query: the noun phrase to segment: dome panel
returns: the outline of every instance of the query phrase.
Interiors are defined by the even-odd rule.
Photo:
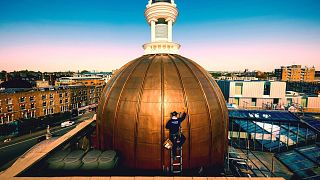
[[[183,153],[184,169],[188,169],[197,168],[201,166],[223,166],[224,158],[227,146],[227,123],[228,117],[225,102],[220,90],[214,81],[205,70],[194,62],[188,59],[178,55],[156,54],[158,55],[146,55],[134,60],[123,67],[119,71],[109,82],[104,90],[98,110],[97,121],[97,132],[99,139],[99,145],[101,149],[112,149],[120,152],[122,158],[123,165],[130,168],[145,169],[160,169],[164,166],[168,167],[170,160],[170,152],[162,147],[162,143],[169,137],[169,131],[164,127],[170,118],[170,113],[174,111],[181,112],[187,110],[188,115],[186,119],[182,124],[182,130],[187,139],[183,147]]]

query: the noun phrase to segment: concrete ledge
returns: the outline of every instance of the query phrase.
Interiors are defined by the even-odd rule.
[[[61,137],[47,145],[46,147],[33,150],[26,153],[17,159],[17,161],[10,167],[1,174],[0,175],[0,180],[12,178],[18,175],[26,170],[36,163],[38,162],[45,157],[51,152],[67,141],[74,136],[80,131],[87,127],[93,122],[97,119],[95,114],[94,117],[79,124],[73,129]],[[68,179],[64,178],[64,180]]]

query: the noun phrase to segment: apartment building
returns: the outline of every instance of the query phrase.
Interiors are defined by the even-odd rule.
[[[95,109],[99,101],[103,87],[102,84],[98,86],[81,86],[57,87],[36,89],[32,89],[23,91],[11,92],[0,92],[0,124],[9,123],[16,120],[21,119],[39,118],[47,116],[53,114],[90,109]]]
[[[315,80],[315,69],[314,67],[308,68],[310,67],[304,67],[303,69],[301,65],[292,65],[290,66],[283,66],[279,69],[277,69],[275,70],[275,74],[277,78],[277,80],[282,81],[305,82],[311,82]]]

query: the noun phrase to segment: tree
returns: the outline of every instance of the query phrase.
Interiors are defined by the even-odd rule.
[[[80,72],[82,73],[80,74],[85,74],[90,72],[86,70],[84,70]]]

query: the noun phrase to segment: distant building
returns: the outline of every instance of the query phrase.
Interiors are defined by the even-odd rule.
[[[240,81],[218,80],[217,82],[221,89],[227,102],[231,105],[235,105],[240,108],[247,109],[282,109],[282,110],[291,108],[292,111],[299,111],[303,110],[309,112],[320,112],[320,96],[312,94],[308,94],[292,91],[286,91],[286,82],[274,81]]]
[[[309,94],[310,95],[312,94],[316,95],[320,94],[320,81],[315,81],[313,82],[287,82],[287,91],[293,91],[301,93]]]
[[[88,77],[62,77],[58,79],[55,83],[55,86],[64,86],[77,85],[90,86],[105,85],[106,82],[105,81],[102,77],[92,76]]]
[[[95,109],[99,101],[103,87],[102,84],[98,86],[70,86],[65,88],[57,87],[32,89],[27,91],[5,92],[0,92],[0,124],[9,123],[16,120],[21,119],[39,118],[54,114],[75,111],[79,113],[86,110]]]
[[[275,69],[275,74],[278,80],[281,81],[289,81],[300,82],[298,81],[307,82],[311,82],[315,80],[315,69],[313,66],[312,68],[306,67],[302,68],[301,65],[292,65],[290,66],[282,66],[281,69]]]
[[[320,71],[315,71],[315,81],[316,81],[320,82]]]
[[[243,80],[247,81],[258,80],[267,80],[272,81],[276,80],[276,77],[274,77],[274,73],[272,72],[251,71],[250,71],[247,69],[243,72],[231,72],[225,71],[227,72],[215,71],[208,71],[209,75],[210,73],[214,79],[219,80]]]
[[[6,88],[4,89],[15,88],[32,88],[32,84],[28,81],[24,80],[8,80],[10,81],[6,81],[0,84],[0,88]]]
[[[223,80],[241,80],[245,81],[258,80],[258,78],[254,77],[244,77],[232,76],[228,77],[230,76],[221,76],[216,79]]]
[[[42,80],[38,80],[37,82],[36,80],[36,87],[38,88],[42,88],[49,87],[49,81]]]
[[[111,72],[86,72],[88,73],[84,73],[79,76],[80,77],[102,77],[100,78],[104,79],[105,82],[108,82],[112,77],[113,73]]]
[[[227,102],[232,104],[236,104],[238,107],[243,108],[257,109],[262,108],[272,108],[273,105],[284,105],[286,102],[286,94],[285,96],[286,88],[286,82],[258,81],[236,81],[222,80],[218,80],[217,82],[221,89]]]

